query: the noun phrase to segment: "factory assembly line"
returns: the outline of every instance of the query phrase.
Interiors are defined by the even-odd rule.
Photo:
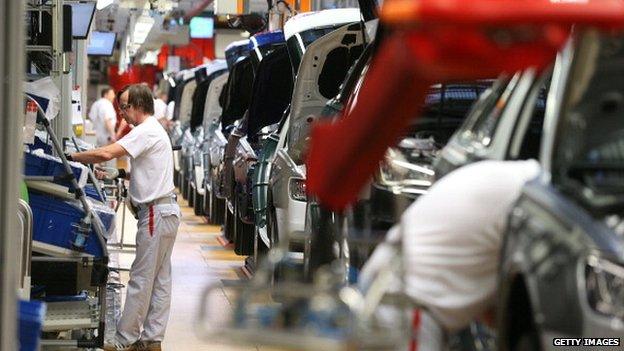
[[[551,0],[12,0],[0,4],[1,27],[0,86],[0,255],[0,351],[71,350],[139,351],[182,350],[368,350],[455,351],[624,350],[624,84],[624,3],[618,0],[555,1]]]

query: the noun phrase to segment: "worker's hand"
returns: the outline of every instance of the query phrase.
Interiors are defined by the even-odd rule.
[[[96,167],[95,172],[96,178],[101,179],[112,180],[116,179],[119,175],[119,173],[118,169],[110,167]]]
[[[100,180],[105,179],[106,179],[107,175],[107,173],[105,171],[101,169],[96,167],[94,171],[96,178]]]

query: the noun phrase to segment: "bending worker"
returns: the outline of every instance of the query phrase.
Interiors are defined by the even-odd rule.
[[[105,346],[105,350],[145,350],[158,351],[164,336],[169,314],[171,291],[171,254],[180,221],[180,210],[174,197],[172,147],[167,134],[159,122],[153,117],[154,109],[152,94],[148,87],[140,85],[132,85],[120,95],[120,106],[124,119],[130,124],[135,126],[128,134],[113,144],[92,150],[68,155],[75,161],[86,163],[98,163],[128,155],[131,163],[131,176],[119,169],[119,176],[130,179],[129,193],[132,205],[137,210],[138,222],[136,257],[131,267],[125,306],[117,327],[116,339]]]

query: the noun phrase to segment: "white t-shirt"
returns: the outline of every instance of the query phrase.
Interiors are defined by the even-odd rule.
[[[167,109],[167,104],[161,99],[154,99],[154,117],[159,120],[166,117]]]
[[[116,112],[112,102],[105,98],[101,98],[92,104],[89,114],[89,117],[93,124],[96,135],[96,139],[98,146],[108,145],[110,142],[109,138],[113,136],[109,132],[106,126],[107,121],[113,121],[114,125],[116,125]]]
[[[174,110],[175,106],[175,102],[174,101],[170,101],[167,106],[166,114],[166,118],[169,120],[172,120],[173,118]]]
[[[155,117],[151,116],[140,124],[136,126],[125,136],[116,142],[130,154],[131,172],[129,192],[132,202],[136,204],[147,203],[173,193],[174,189],[173,178],[173,154],[170,140],[165,130]]]
[[[378,247],[362,272],[365,281],[370,281],[371,275],[385,265],[393,253],[389,248],[390,243],[401,242],[406,293],[415,300],[424,304],[447,330],[456,330],[464,327],[487,310],[495,301],[500,253],[509,210],[518,198],[524,184],[538,175],[540,168],[536,161],[526,161],[482,161],[456,170],[434,184],[426,195],[422,196],[404,212],[399,223],[390,230],[386,238],[386,243]]]
[[[97,117],[98,112],[100,103],[105,99],[100,98],[100,99],[97,100],[92,104],[88,114],[89,119],[92,121],[94,121]]]

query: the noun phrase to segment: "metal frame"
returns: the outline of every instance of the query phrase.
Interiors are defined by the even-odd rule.
[[[61,143],[41,107],[33,98],[24,93],[25,98],[36,105],[37,109],[37,122],[44,126],[53,144],[55,150],[59,156],[68,175],[70,175],[70,181],[75,192],[77,199],[81,202],[85,215],[84,221],[92,226],[103,250],[103,258],[107,264],[109,255],[104,235],[105,231],[103,226],[92,209],[83,190],[79,187],[68,160],[63,151]],[[99,347],[103,346],[104,330],[106,314],[106,284],[102,284],[99,288],[98,300],[100,308],[98,336],[92,340],[83,341],[81,340],[68,340],[66,346],[71,346],[75,345],[88,348]],[[79,260],[83,259],[71,255],[75,257],[58,257],[54,258],[48,257],[37,257],[38,261]],[[80,319],[74,326],[76,328],[84,328],[84,322]],[[54,340],[42,340],[42,343],[57,342]],[[58,256],[63,256],[61,251]],[[36,246],[36,242],[32,245]]]
[[[30,300],[31,276],[32,242],[33,224],[33,214],[31,209],[27,202],[19,198],[18,205],[18,217],[21,223],[23,236],[21,243],[21,260],[19,272],[19,281],[20,297],[26,300]]]
[[[50,52],[52,59],[52,67],[50,75],[61,92],[61,110],[60,115],[65,116],[71,116],[72,106],[71,98],[73,82],[72,75],[70,68],[70,62],[68,54],[63,52],[63,0],[51,0],[49,4],[36,6],[30,4],[19,13],[16,17],[23,18],[25,11],[43,11],[51,13],[52,19],[52,45],[48,46],[44,45],[26,45],[26,51],[37,51]],[[53,128],[61,138],[73,135],[71,118],[57,118],[52,122]],[[18,26],[14,25],[10,30],[14,33],[14,29]],[[24,56],[22,50],[19,55]],[[18,71],[23,73],[23,68]],[[21,34],[20,38],[24,37]]]
[[[17,199],[19,195],[20,167],[21,127],[23,123],[23,112],[21,108],[21,87],[24,74],[24,53],[23,49],[24,27],[23,23],[24,9],[24,1],[20,0],[0,1],[0,16],[4,19],[0,25],[0,42],[4,44],[4,49],[0,55],[0,75],[4,84],[0,85],[0,138],[0,162],[3,166],[0,170],[0,350],[17,350],[17,341],[15,337],[17,331],[16,296],[18,281],[15,271],[17,267],[13,263],[18,261],[18,236],[12,234],[18,232],[18,219],[16,215],[18,208]]]

